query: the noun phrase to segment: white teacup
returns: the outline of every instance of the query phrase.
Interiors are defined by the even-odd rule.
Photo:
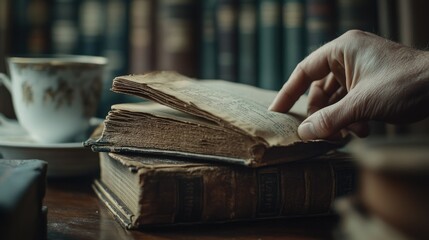
[[[0,73],[0,80],[12,94],[13,104],[18,121],[36,141],[47,143],[71,142],[84,140],[87,131],[90,125],[88,120],[95,115],[101,92],[105,66],[107,61],[104,57],[81,56],[54,56],[26,57],[11,57],[7,59],[11,79]]]

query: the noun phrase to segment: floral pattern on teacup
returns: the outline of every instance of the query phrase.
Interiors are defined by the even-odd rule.
[[[27,82],[23,82],[22,85],[22,91],[23,101],[27,106],[34,102],[33,95],[33,91],[31,85]]]
[[[85,90],[83,86],[79,89],[74,89],[63,79],[59,79],[58,84],[56,88],[52,87],[45,89],[43,95],[42,99],[44,103],[52,102],[55,104],[55,108],[58,109],[66,105],[71,107],[76,92],[79,92],[81,97],[83,106],[82,111],[82,115],[86,117],[91,117],[98,104],[98,100],[100,97],[102,86],[102,81],[101,77],[96,77],[91,83],[90,88]],[[32,86],[28,82],[24,81],[22,84],[22,91],[23,101],[27,106],[34,103],[34,96]]]
[[[92,81],[91,82],[91,86],[86,92],[85,89],[80,89],[80,92],[83,104],[83,115],[86,117],[91,117],[96,108],[97,108],[98,100],[100,97],[102,86],[102,81],[101,77],[98,77]]]
[[[55,103],[56,110],[60,108],[65,104],[69,105],[68,106],[72,105],[72,103],[74,96],[74,89],[68,85],[67,81],[64,81],[66,80],[60,78],[58,81],[58,84],[55,90],[53,87],[46,88],[43,95],[43,101],[46,102],[50,101]]]

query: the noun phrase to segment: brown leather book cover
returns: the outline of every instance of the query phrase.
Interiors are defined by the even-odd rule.
[[[204,223],[217,223],[302,216],[309,216],[331,213],[331,205],[335,198],[350,193],[354,188],[354,168],[349,156],[344,154],[334,154],[309,160],[255,169],[231,165],[212,164],[193,162],[182,159],[136,155],[131,155],[108,153],[100,153],[101,169],[100,179],[94,183],[94,188],[101,199],[124,227],[131,229],[149,226],[174,225]]]

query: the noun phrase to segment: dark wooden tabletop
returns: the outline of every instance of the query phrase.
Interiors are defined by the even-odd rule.
[[[94,177],[86,177],[77,179],[49,179],[45,200],[45,204],[48,208],[48,239],[52,240],[91,239],[143,239],[148,240],[157,239],[161,240],[170,239],[204,239],[210,240],[219,239],[233,239],[237,240],[246,239],[264,240],[287,239],[293,240],[326,239],[332,239],[332,234],[335,227],[336,218],[332,217],[302,218],[263,221],[255,222],[182,227],[162,228],[140,231],[128,231],[122,228],[114,219],[108,210],[97,198],[91,187]]]

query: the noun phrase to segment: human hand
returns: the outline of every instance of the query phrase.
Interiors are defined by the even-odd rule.
[[[360,137],[366,137],[369,133],[368,120],[377,120],[392,123],[408,123],[423,119],[429,115],[429,53],[404,46],[379,37],[373,34],[357,30],[351,30],[334,40],[326,44],[311,54],[298,65],[271,105],[270,110],[280,112],[288,112],[300,96],[309,88],[308,103],[308,118],[303,121],[298,129],[299,136],[304,140],[327,138],[334,136],[343,130],[350,130]]]

